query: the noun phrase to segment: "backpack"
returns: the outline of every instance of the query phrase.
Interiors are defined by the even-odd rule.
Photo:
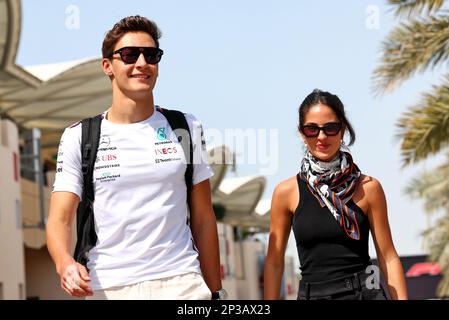
[[[74,259],[87,268],[87,253],[96,245],[97,239],[97,235],[95,231],[93,206],[94,200],[93,177],[93,173],[100,137],[102,114],[81,120],[82,126],[81,151],[82,158],[83,190],[82,200],[79,204],[77,210],[77,240],[74,253]],[[166,118],[172,130],[176,135],[182,147],[187,159],[187,168],[185,174],[185,179],[187,190],[187,203],[190,212],[190,197],[193,185],[193,151],[191,135],[187,121],[183,113],[176,110],[170,110],[157,107],[155,111],[161,112]],[[186,222],[189,223],[189,217]]]

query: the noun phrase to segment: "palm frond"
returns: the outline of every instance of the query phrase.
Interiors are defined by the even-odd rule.
[[[441,297],[442,298],[449,298],[449,269],[448,271],[449,265],[449,242],[447,242],[443,252],[438,260],[438,264],[439,264],[443,274],[443,278],[438,285],[437,290],[437,296]],[[449,233],[448,229],[446,232]]]
[[[438,286],[437,291],[437,296],[442,297],[449,297],[449,210],[446,215],[439,219],[433,227],[424,232],[425,248],[428,253],[428,260],[435,263],[438,263],[443,273],[443,277]]]
[[[449,213],[448,213],[437,221],[434,226],[428,229],[423,233],[424,239],[424,248],[428,253],[428,259],[433,262],[439,262],[440,258],[445,251],[445,247],[449,242]]]
[[[423,198],[426,212],[430,214],[435,213],[437,210],[449,208],[449,155],[446,163],[430,171],[423,172],[409,182],[404,190],[407,195],[412,198]]]
[[[411,77],[417,72],[423,72],[447,61],[449,56],[449,15],[441,15],[437,17],[430,17],[423,19],[414,19],[408,22],[402,23],[392,31],[382,45],[382,57],[377,68],[373,71],[373,91],[375,95],[387,93],[391,91],[404,81]]]
[[[444,4],[444,0],[388,0],[397,17],[410,19],[392,30],[382,45],[382,57],[379,62],[379,66],[373,71],[373,91],[375,95],[383,94],[391,91],[403,82],[417,73],[423,73],[447,62],[449,57],[449,16],[447,11],[440,10]],[[397,123],[398,133],[396,137],[401,140],[401,150],[404,166],[421,160],[440,151],[449,145],[449,74],[444,80],[442,85],[433,87],[432,91],[423,95],[421,101],[402,116]],[[424,241],[425,249],[429,254],[428,259],[439,264],[443,273],[443,277],[437,289],[437,296],[449,298],[449,153],[447,162],[434,170],[425,172],[411,180],[405,191],[411,197],[418,197],[424,199],[426,213],[432,213],[439,209],[446,209],[446,215],[438,220],[436,224],[424,232]]]
[[[449,75],[447,75],[442,85],[433,87],[432,91],[423,95],[423,97],[419,103],[403,114],[396,124],[398,131],[396,138],[401,140],[401,153],[404,166],[409,165],[424,159],[430,155],[433,155],[449,145]]]
[[[428,15],[436,12],[444,5],[444,0],[389,0],[389,4],[393,5],[394,10],[396,16],[401,17],[410,17],[419,14],[426,14]]]

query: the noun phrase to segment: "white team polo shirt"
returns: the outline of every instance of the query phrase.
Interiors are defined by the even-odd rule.
[[[90,284],[93,290],[103,289],[192,272],[201,273],[197,252],[193,245],[190,227],[186,224],[187,212],[185,174],[186,166],[185,156],[181,145],[172,131],[166,118],[159,112],[155,110],[151,117],[141,122],[130,124],[116,124],[104,119],[101,124],[101,136],[93,176],[95,197],[94,206],[95,229],[98,237],[97,245],[88,253],[88,266],[91,280]],[[82,198],[83,180],[81,166],[81,124],[78,123],[65,130],[61,138],[58,155],[57,171],[52,192],[62,191],[71,192]],[[193,185],[197,184],[211,177],[213,173],[208,164],[205,144],[201,124],[192,114],[185,114],[191,132],[194,152]]]

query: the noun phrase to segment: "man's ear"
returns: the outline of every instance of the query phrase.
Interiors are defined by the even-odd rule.
[[[112,61],[110,59],[104,58],[102,60],[102,67],[105,74],[111,78],[112,76],[113,78]]]

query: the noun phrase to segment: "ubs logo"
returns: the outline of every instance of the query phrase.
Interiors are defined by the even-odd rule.
[[[100,138],[99,147],[101,148],[105,148],[109,146],[111,141],[109,136],[105,135],[102,135]]]

